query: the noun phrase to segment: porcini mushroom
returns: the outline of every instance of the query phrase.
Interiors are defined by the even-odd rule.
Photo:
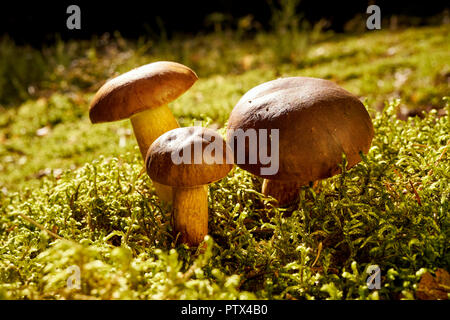
[[[179,126],[168,106],[170,102],[174,100],[190,88],[198,78],[194,71],[184,65],[173,62],[162,61],[145,65],[132,70],[108,81],[96,93],[90,105],[89,115],[92,123],[109,122],[130,118],[133,129],[143,160],[151,143],[162,134]],[[163,201],[171,202],[171,188],[154,183],[157,194]]]
[[[165,185],[173,186],[173,225],[175,233],[180,233],[180,241],[191,246],[197,246],[204,240],[204,236],[208,233],[208,212],[207,185],[226,176],[233,166],[231,151],[222,137],[215,130],[199,127],[184,127],[169,131],[162,135],[153,142],[148,151],[146,159],[147,172],[151,179]]]
[[[371,119],[367,111],[358,98],[332,82],[327,80],[304,77],[289,77],[266,82],[248,91],[238,102],[232,111],[228,121],[227,140],[234,152],[236,164],[251,173],[264,178],[262,193],[274,197],[280,206],[288,205],[297,199],[300,186],[330,177],[340,172],[343,154],[346,155],[348,169],[361,161],[360,152],[368,153],[374,133]],[[260,139],[256,140],[257,146],[250,146],[248,142],[237,147],[238,135],[250,129],[255,130],[258,137],[264,132],[271,132],[278,129],[276,151],[270,146],[259,145]],[[256,159],[262,147],[266,148],[268,153],[278,152],[278,170],[274,173],[264,174],[261,169],[267,166],[259,160],[251,163],[250,158]],[[239,163],[236,158],[238,152],[234,149],[243,147],[246,161]]]

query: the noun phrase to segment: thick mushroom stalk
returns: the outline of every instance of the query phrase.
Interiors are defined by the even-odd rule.
[[[150,145],[161,135],[166,132],[179,127],[178,123],[167,105],[164,105],[159,107],[141,112],[135,114],[130,118],[135,136],[138,143],[141,154],[144,160]]]
[[[162,61],[142,66],[132,70],[108,81],[98,90],[91,103],[89,114],[92,123],[117,121],[127,118],[131,120],[135,136],[144,160],[148,149],[155,139],[162,134],[179,126],[167,104],[174,100],[191,87],[198,78],[191,69],[178,63]],[[154,182],[155,190],[161,200],[171,203],[172,195],[171,188]]]
[[[277,200],[277,206],[284,207],[289,205],[295,203],[298,198],[300,189],[304,184],[298,181],[282,181],[278,180],[264,179],[262,186],[262,193],[266,196],[270,196]],[[312,186],[313,189],[316,189],[319,181],[317,179]]]
[[[145,159],[148,149],[153,142],[161,135],[166,132],[179,127],[178,124],[167,104],[159,107],[140,112],[134,115],[130,118],[135,136],[143,159]],[[163,185],[153,181],[156,193],[163,202],[172,203],[172,188],[169,186]]]
[[[173,225],[175,234],[179,234],[179,242],[193,246],[198,246],[204,239],[208,232],[208,193],[207,185],[226,176],[233,166],[233,159],[230,148],[219,134],[213,130],[200,127],[186,127],[172,130],[158,137],[149,148],[146,158],[146,166],[148,174],[152,180],[165,185],[173,186]]]
[[[279,181],[277,180],[263,179],[262,192],[265,196],[270,196],[277,200],[278,206],[286,206],[296,201],[298,197],[300,186],[301,188],[302,184],[296,181]]]
[[[188,188],[178,187],[173,187],[173,222],[175,230],[181,234],[178,241],[196,246],[203,241],[208,232],[208,187],[205,185]]]

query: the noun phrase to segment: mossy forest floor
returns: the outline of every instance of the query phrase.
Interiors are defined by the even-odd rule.
[[[17,46],[7,38],[0,40],[0,299],[390,299],[416,299],[421,276],[441,269],[449,271],[450,257],[449,155],[450,127],[449,118],[450,26],[436,26],[340,35],[313,30],[286,34],[226,32],[175,39],[127,41],[117,35],[78,42],[58,42],[41,50]],[[88,119],[88,107],[91,97],[106,79],[140,65],[159,60],[174,60],[190,66],[199,76],[198,83],[170,106],[182,127],[199,121],[224,133],[224,125],[233,106],[245,92],[257,84],[284,76],[310,76],[330,79],[359,96],[365,103],[373,119],[375,134],[371,150],[361,163],[340,175],[320,182],[316,188],[302,187],[297,204],[285,209],[271,207],[267,198],[260,194],[261,180],[236,167],[226,178],[210,186],[208,250],[202,253],[182,245],[175,246],[170,224],[170,209],[160,206],[149,178],[142,171],[142,161],[128,121],[93,126]],[[366,283],[369,265],[378,265],[381,271],[380,290],[371,290]],[[81,281],[81,288],[66,286],[78,270]]]

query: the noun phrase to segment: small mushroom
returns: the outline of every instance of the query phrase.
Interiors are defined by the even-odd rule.
[[[167,105],[189,89],[198,79],[194,71],[180,63],[162,61],[145,65],[132,70],[108,81],[98,91],[91,102],[89,114],[92,123],[110,122],[130,118],[142,157],[145,159],[146,153],[152,142],[162,134],[180,126]],[[161,200],[171,203],[171,188],[154,183],[156,191]]]
[[[232,111],[228,121],[227,140],[233,150],[236,165],[264,179],[262,193],[273,197],[278,200],[278,206],[285,206],[298,199],[299,188],[310,183],[333,176],[341,171],[339,166],[342,162],[342,155],[345,153],[349,168],[361,161],[360,152],[367,153],[370,147],[374,132],[370,116],[358,98],[330,81],[321,79],[302,77],[289,77],[266,82],[248,91],[239,101]],[[267,148],[267,153],[278,152],[273,158],[279,160],[277,173],[264,174],[261,169],[267,167],[267,163],[263,164],[260,158],[252,164],[248,159],[255,158],[259,155],[261,148]],[[273,129],[278,129],[277,147],[259,145],[260,135],[265,132],[259,129],[266,129],[270,134]],[[255,130],[258,138],[256,142],[257,146],[251,146],[249,142],[237,146],[238,136],[249,129]],[[238,153],[234,148],[244,148],[246,163],[240,163],[236,157]]]
[[[173,223],[175,234],[180,233],[180,241],[191,246],[198,246],[203,240],[208,231],[208,201],[207,196],[208,190],[207,185],[226,176],[233,166],[233,159],[231,151],[222,137],[215,130],[199,127],[183,127],[166,132],[153,142],[148,151],[146,158],[146,164],[147,172],[151,179],[165,185],[173,186]]]

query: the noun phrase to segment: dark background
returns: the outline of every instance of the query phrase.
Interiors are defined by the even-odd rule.
[[[84,39],[109,32],[120,31],[121,35],[127,38],[134,38],[144,35],[159,35],[163,28],[169,37],[176,33],[194,33],[211,31],[213,27],[205,23],[206,16],[214,12],[221,12],[232,17],[228,27],[233,28],[238,18],[250,14],[259,22],[262,28],[269,28],[271,15],[270,0],[198,0],[184,1],[154,0],[140,1],[136,0],[116,1],[93,0],[31,1],[7,1],[0,4],[0,36],[7,34],[19,44],[28,43],[34,45],[54,41],[56,35],[64,39]],[[424,17],[436,15],[450,6],[444,1],[354,1],[336,1],[302,0],[298,8],[304,18],[313,23],[325,17],[329,22],[328,28],[338,32],[342,32],[344,23],[358,14],[365,14],[368,4],[376,4],[380,6],[382,17],[385,18],[393,14]],[[81,9],[81,30],[67,30],[66,21],[69,15],[65,11],[70,4],[78,4]],[[277,5],[277,0],[272,0],[273,5]]]

